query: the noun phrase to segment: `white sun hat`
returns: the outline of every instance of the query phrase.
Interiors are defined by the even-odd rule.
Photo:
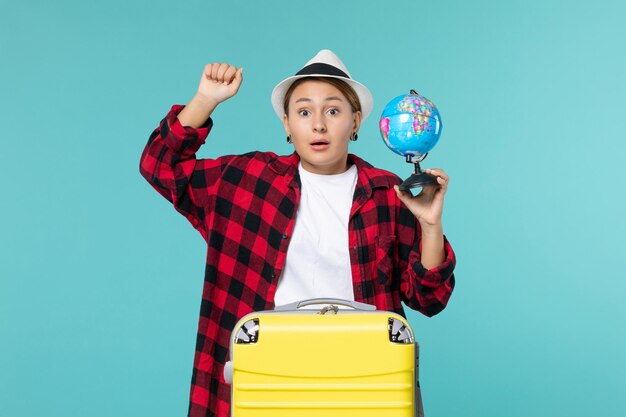
[[[327,49],[321,50],[310,60],[294,75],[280,82],[273,90],[271,97],[272,105],[278,117],[282,122],[284,114],[284,108],[283,104],[285,95],[287,91],[293,82],[301,78],[308,77],[330,77],[340,79],[344,81],[354,89],[361,103],[362,121],[371,113],[373,106],[373,98],[369,90],[362,84],[352,79],[347,69],[341,60],[331,51]]]

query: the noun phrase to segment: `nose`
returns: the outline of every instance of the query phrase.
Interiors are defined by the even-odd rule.
[[[326,130],[325,122],[323,116],[318,114],[314,117],[313,124],[313,130],[316,132],[325,132]]]

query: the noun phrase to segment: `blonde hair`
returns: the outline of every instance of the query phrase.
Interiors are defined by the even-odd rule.
[[[293,82],[288,89],[285,95],[283,104],[284,112],[288,117],[288,108],[290,97],[297,86],[307,81],[321,81],[332,85],[338,89],[345,97],[351,106],[353,112],[360,111],[362,110],[360,101],[358,96],[352,87],[344,81],[340,79],[332,77],[319,77],[313,76],[311,77],[303,77]]]

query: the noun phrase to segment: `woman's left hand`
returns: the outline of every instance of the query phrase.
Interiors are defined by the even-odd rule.
[[[441,225],[444,197],[448,187],[449,177],[442,169],[428,169],[423,171],[437,177],[437,183],[423,187],[421,193],[416,196],[412,196],[411,193],[400,191],[398,186],[394,186],[397,196],[416,217],[422,227],[440,227]]]

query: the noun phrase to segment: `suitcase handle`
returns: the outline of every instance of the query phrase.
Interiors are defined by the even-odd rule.
[[[352,309],[364,311],[375,311],[376,307],[373,305],[358,302],[354,301],[341,299],[331,298],[315,298],[311,299],[303,300],[275,307],[275,311],[297,310],[303,307],[316,304],[330,304],[339,305],[352,308]]]

